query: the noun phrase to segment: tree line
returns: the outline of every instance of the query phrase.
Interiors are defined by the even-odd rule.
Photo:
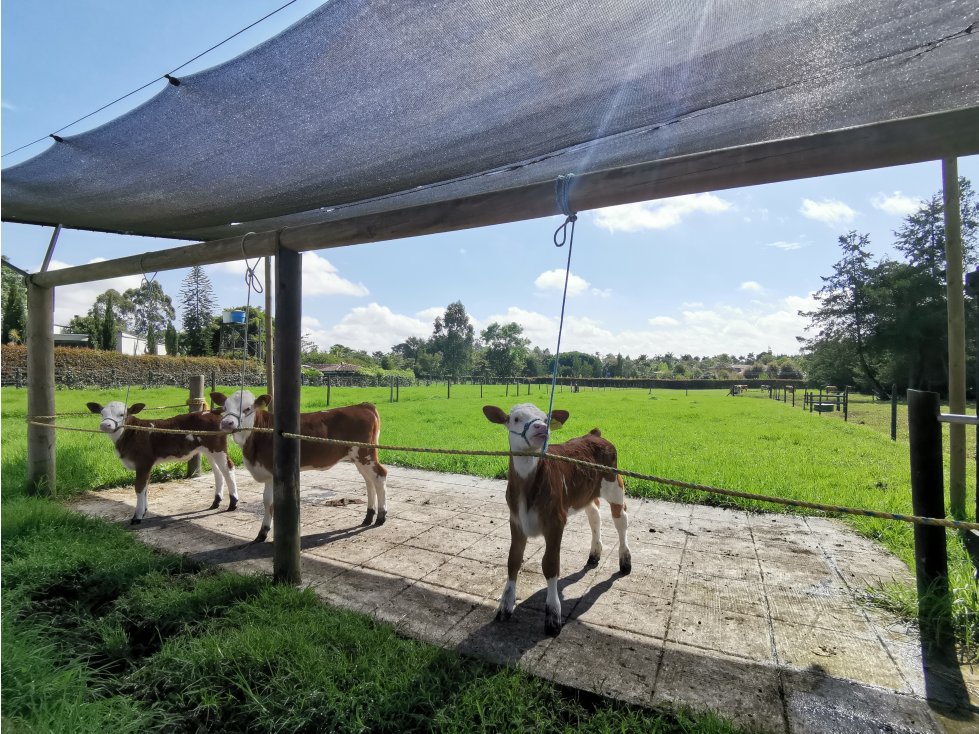
[[[941,191],[922,203],[916,211],[906,217],[894,236],[893,246],[902,258],[872,257],[869,234],[850,231],[838,237],[841,256],[830,275],[822,277],[823,285],[816,295],[817,306],[810,312],[799,312],[810,319],[809,336],[801,338],[809,378],[820,384],[850,385],[885,398],[896,384],[899,394],[910,388],[948,392],[948,348],[944,206]],[[974,268],[977,263],[977,232],[979,228],[979,202],[969,180],[960,177],[960,201],[965,268]],[[966,290],[968,374],[973,375],[976,345],[975,338],[977,298]]]
[[[448,305],[444,313],[434,320],[432,333],[428,338],[411,337],[391,348],[388,352],[355,350],[336,343],[327,351],[318,351],[308,336],[304,338],[303,360],[310,364],[348,363],[363,367],[390,370],[411,370],[418,377],[535,377],[550,374],[554,367],[553,354],[549,349],[531,345],[522,326],[514,322],[504,323],[493,322],[477,333],[463,304],[458,301]],[[798,358],[767,352],[736,355],[723,354],[707,357],[667,353],[653,356],[642,354],[637,356],[566,351],[558,357],[558,376],[573,378],[730,379],[744,377],[748,379],[800,379],[804,376]]]

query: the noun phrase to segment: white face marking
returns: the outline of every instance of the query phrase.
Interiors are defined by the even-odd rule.
[[[101,410],[101,416],[102,420],[99,425],[99,430],[103,432],[112,434],[119,430],[123,425],[126,417],[126,407],[121,401],[112,401]],[[113,438],[119,438],[117,433]]]
[[[541,449],[548,434],[546,414],[536,406],[529,403],[525,403],[513,407],[509,413],[507,425],[511,451],[524,451],[529,449]]]
[[[220,425],[221,430],[229,432],[239,428],[244,429],[254,428],[255,406],[255,396],[249,391],[238,391],[227,398],[224,406],[224,413]],[[233,439],[242,446],[247,438],[244,434],[236,433]]]

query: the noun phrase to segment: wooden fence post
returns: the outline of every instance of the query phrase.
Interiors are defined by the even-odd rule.
[[[55,414],[55,385],[53,321],[54,307],[54,289],[36,286],[29,280],[27,286],[28,317],[27,330],[27,412],[28,416],[48,416]],[[27,425],[27,490],[35,495],[53,496],[56,490],[56,430],[32,425]]]
[[[190,378],[189,393],[189,413],[195,413],[202,412],[204,408],[203,398],[204,396],[204,381],[205,379],[203,375],[195,375]],[[199,476],[201,472],[201,457],[198,455],[193,457],[188,461],[186,476],[188,478]]]
[[[845,386],[844,390],[843,401],[843,414],[844,422],[848,422],[848,386]]]
[[[326,379],[327,395],[326,402],[326,406],[329,407],[331,403],[331,376],[327,375]]]
[[[451,399],[451,387],[452,381],[450,376],[447,380],[447,399]]]
[[[939,421],[940,399],[938,393],[908,389],[907,396],[911,476],[912,506],[914,514],[927,517],[945,518],[943,474],[942,429]],[[948,565],[945,528],[915,524],[914,529],[915,567],[917,584],[920,624],[923,636],[940,644],[949,642],[953,627],[950,619],[943,619],[935,612],[946,605],[948,598]]]

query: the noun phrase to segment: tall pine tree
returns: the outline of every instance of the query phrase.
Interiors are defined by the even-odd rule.
[[[187,354],[193,356],[206,356],[212,353],[211,340],[213,328],[212,316],[217,306],[216,298],[209,279],[201,266],[193,266],[182,283],[180,293],[180,304],[183,321],[184,335],[182,341]]]

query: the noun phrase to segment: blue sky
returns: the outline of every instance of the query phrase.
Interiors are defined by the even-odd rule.
[[[919,200],[941,189],[941,164],[930,163],[716,192],[583,213],[578,221],[562,349],[606,353],[744,354],[766,350],[794,354],[806,323],[796,312],[812,307],[811,296],[838,258],[837,237],[850,229],[869,233],[875,254],[892,255],[893,232]],[[521,322],[534,344],[554,349],[566,252],[550,241],[558,217],[460,232],[304,254],[304,328],[323,348],[335,343],[369,351],[384,350],[409,336],[429,336],[433,320],[450,302],[461,299],[479,329],[496,319]],[[165,5],[149,1],[7,2],[3,4],[0,141],[4,153],[53,131],[179,65],[284,3],[253,0],[174,1]],[[175,246],[171,241],[64,230],[55,255],[58,265],[71,265]],[[196,72],[231,58],[291,24],[320,4],[311,0],[299,1],[181,71]],[[52,230],[3,223],[0,250],[22,268],[37,270]],[[139,285],[138,276],[57,289],[56,324],[86,311],[100,291]],[[221,306],[242,305],[247,297],[241,263],[207,267]],[[159,91],[165,83],[158,83],[65,132],[74,135],[125,112]],[[158,274],[165,291],[176,298],[184,270]],[[960,174],[978,182],[979,156],[959,159]],[[4,168],[44,151],[46,142],[2,159]]]

